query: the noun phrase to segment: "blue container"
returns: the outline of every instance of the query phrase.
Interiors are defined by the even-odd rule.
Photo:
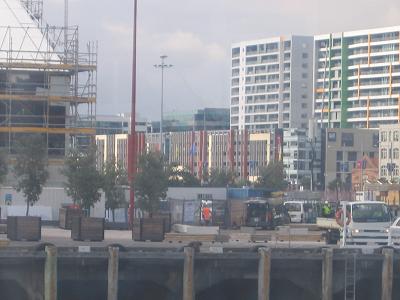
[[[246,188],[228,188],[228,198],[233,199],[241,199],[260,198],[266,198],[270,196],[271,192],[271,191],[266,189],[258,188],[244,187]]]

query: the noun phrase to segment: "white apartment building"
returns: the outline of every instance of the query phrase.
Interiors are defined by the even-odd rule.
[[[393,125],[383,125],[379,127],[379,140],[380,138],[379,147],[379,178],[384,178],[388,180],[398,180],[400,175],[399,171],[400,163],[400,125],[397,124]]]
[[[286,177],[286,181],[290,183],[293,187],[298,188],[302,183],[302,178],[308,178],[311,185],[311,178],[313,178],[313,187],[316,188],[322,184],[321,171],[321,135],[319,134],[313,137],[309,137],[307,130],[303,129],[288,129],[283,131],[283,161]]]
[[[313,80],[313,37],[303,36],[293,36],[289,37],[280,37],[251,41],[245,41],[232,45],[231,103],[231,129],[247,129],[251,130],[281,128],[308,128],[308,119],[312,116]]]
[[[400,84],[400,53],[399,48],[400,38],[399,34],[400,26],[384,28],[317,35],[315,39],[314,64],[314,117],[322,127],[335,128],[339,127],[350,128],[377,128],[383,124],[398,124],[400,112],[399,106]]]

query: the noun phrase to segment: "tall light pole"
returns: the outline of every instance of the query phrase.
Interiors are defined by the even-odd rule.
[[[165,61],[168,56],[164,55],[160,56],[161,60],[161,64],[155,65],[153,67],[161,69],[161,110],[160,115],[161,113],[160,120],[160,151],[163,155],[165,154],[163,140],[163,119],[164,115],[163,111],[164,93],[164,69],[168,69],[174,66],[170,64],[166,64]]]
[[[134,192],[133,181],[135,176],[136,170],[137,153],[136,148],[136,84],[136,59],[137,53],[136,49],[137,35],[137,0],[134,0],[134,12],[133,35],[133,49],[132,72],[132,83],[131,106],[131,115],[130,134],[128,137],[128,175],[130,186],[130,194],[129,217],[129,223],[132,228],[133,223],[134,213]]]

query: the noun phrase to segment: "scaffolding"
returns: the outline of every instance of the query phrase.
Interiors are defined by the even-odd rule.
[[[20,0],[33,22],[26,24],[21,23],[17,26],[0,27],[0,148],[5,148],[12,154],[16,139],[26,134],[37,133],[45,136],[48,148],[48,154],[54,156],[64,156],[66,151],[70,146],[75,147],[83,141],[89,141],[95,134],[95,124],[97,89],[97,43],[91,42],[86,45],[85,51],[80,51],[78,26],[62,27],[42,26],[42,0]]]
[[[37,23],[41,25],[42,24],[43,16],[43,0],[20,0],[21,2],[24,6],[29,15],[31,16],[32,20],[36,21]]]

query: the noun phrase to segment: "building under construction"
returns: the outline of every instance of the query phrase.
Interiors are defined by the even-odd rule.
[[[48,154],[50,159],[57,160],[63,159],[67,149],[73,147],[80,146],[83,142],[87,143],[95,133],[96,96],[97,92],[96,82],[97,56],[97,44],[92,42],[80,48],[78,27],[72,26],[55,27],[47,25],[43,20],[42,15],[43,0],[0,0],[0,147],[6,149],[8,153],[12,153],[17,140],[29,134],[35,133],[43,135],[47,143]]]

